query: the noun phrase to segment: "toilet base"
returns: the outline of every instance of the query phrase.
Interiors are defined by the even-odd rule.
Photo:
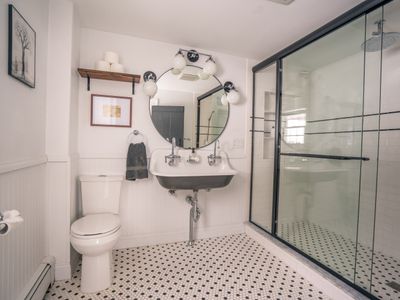
[[[96,256],[91,256],[83,255],[82,258],[81,281],[81,291],[84,293],[94,293],[105,289],[111,286],[112,282],[112,251],[109,251]]]

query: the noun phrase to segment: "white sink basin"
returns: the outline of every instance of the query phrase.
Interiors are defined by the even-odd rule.
[[[153,151],[150,161],[150,172],[156,176],[161,186],[167,189],[173,190],[177,190],[181,189],[186,190],[194,190],[220,188],[228,185],[233,177],[238,172],[230,166],[226,153],[218,153],[221,157],[214,166],[209,166],[207,156],[211,154],[211,151],[203,150],[196,150],[196,152],[200,157],[200,163],[192,163],[188,162],[189,155],[191,154],[191,150],[179,149],[176,154],[180,156],[175,165],[171,166],[165,162],[165,156],[171,153],[171,149],[161,149]]]

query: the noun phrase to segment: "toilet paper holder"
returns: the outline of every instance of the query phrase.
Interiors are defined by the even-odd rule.
[[[14,210],[9,210],[11,211],[0,212],[0,236],[2,236],[6,235],[17,226],[24,221],[19,212],[20,211]]]
[[[6,224],[2,223],[1,225],[0,223],[0,233],[4,232],[2,231],[7,231],[8,229]],[[4,216],[2,212],[0,210],[0,221],[1,223],[4,219]]]

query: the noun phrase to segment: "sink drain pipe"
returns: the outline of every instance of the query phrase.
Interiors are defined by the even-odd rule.
[[[194,223],[197,223],[200,217],[200,210],[198,207],[198,190],[193,190],[193,196],[188,195],[185,200],[191,205],[189,223],[189,240],[187,244],[189,246],[193,246],[194,242]]]

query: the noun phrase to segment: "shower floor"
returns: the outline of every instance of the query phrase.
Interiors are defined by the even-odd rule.
[[[281,224],[279,228],[279,236],[290,243],[346,278],[367,290],[371,288],[370,292],[377,297],[381,299],[400,299],[400,292],[387,285],[393,282],[400,284],[400,261],[394,258],[379,252],[375,252],[373,262],[373,271],[371,267],[372,248],[359,244],[357,249],[354,241],[320,226],[309,222],[300,221],[288,224]],[[357,265],[355,279],[354,275],[356,252],[357,250]]]
[[[185,242],[135,248],[123,249],[114,251],[114,281],[112,286],[108,289],[95,294],[83,294],[79,292],[80,282],[80,267],[76,270],[71,280],[63,281],[57,281],[47,292],[45,299],[186,299],[241,299],[329,299],[328,297],[283,262],[245,234],[198,240],[193,247],[187,247]]]

